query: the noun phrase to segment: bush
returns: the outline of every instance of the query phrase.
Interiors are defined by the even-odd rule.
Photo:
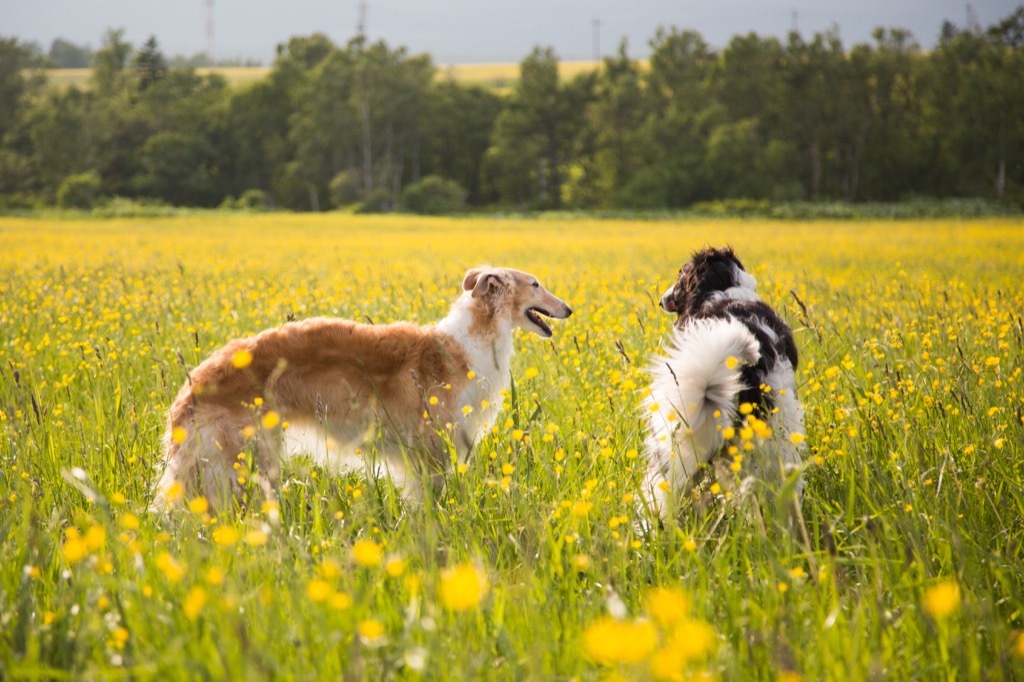
[[[268,205],[267,196],[263,190],[254,188],[244,191],[235,202],[235,207],[239,209],[248,210],[255,210],[257,211],[266,209]]]
[[[26,192],[16,192],[12,193],[0,193],[0,211],[18,211],[33,210],[43,208],[47,202],[45,202],[37,195]]]
[[[433,215],[461,212],[465,207],[467,193],[456,181],[435,175],[430,175],[404,188],[401,194],[401,209],[415,213]]]
[[[351,205],[359,202],[362,196],[361,183],[357,173],[350,171],[342,171],[333,177],[328,186],[329,197],[332,204],[336,207]]]
[[[86,172],[68,176],[61,184],[57,192],[57,203],[61,208],[91,209],[99,192],[101,181],[99,174],[94,169]]]
[[[267,193],[260,189],[248,189],[236,199],[230,195],[225,196],[217,208],[220,210],[228,210],[261,211],[267,209],[269,205]]]
[[[158,199],[143,199],[117,196],[99,201],[96,206],[92,209],[91,214],[98,217],[149,217],[173,215],[178,209]]]
[[[392,192],[386,189],[378,188],[372,192],[370,196],[367,200],[353,204],[354,212],[358,214],[366,214],[385,213],[393,210]]]

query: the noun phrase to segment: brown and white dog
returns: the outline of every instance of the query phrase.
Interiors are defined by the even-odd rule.
[[[756,294],[756,282],[730,248],[708,248],[694,254],[692,260],[681,268],[677,281],[661,297],[660,306],[677,317],[665,354],[650,364],[651,386],[644,403],[647,418],[645,495],[663,519],[670,516],[680,496],[688,491],[698,467],[714,459],[727,463],[746,480],[778,479],[798,467],[803,458],[804,409],[797,396],[795,370],[799,359],[790,327]],[[798,495],[804,483],[797,481]]]
[[[317,318],[291,323],[228,343],[193,370],[169,410],[163,470],[151,508],[164,511],[177,499],[202,495],[221,511],[241,489],[238,465],[252,466],[265,493],[272,497],[280,478],[282,453],[303,450],[330,467],[367,469],[374,474],[389,473],[406,494],[416,497],[422,477],[435,478],[450,466],[451,445],[462,462],[486,429],[493,424],[510,380],[514,328],[523,328],[548,339],[553,332],[543,318],[567,319],[573,310],[546,290],[533,275],[508,268],[480,267],[466,273],[461,294],[446,317],[430,327],[401,322],[377,326],[330,318]]]

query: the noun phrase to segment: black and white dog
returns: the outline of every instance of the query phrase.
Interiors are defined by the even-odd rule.
[[[756,282],[730,248],[707,248],[695,254],[660,300],[661,308],[678,316],[668,342],[666,355],[655,359],[648,370],[652,378],[649,395],[643,400],[647,422],[646,453],[648,464],[643,491],[663,519],[671,515],[681,494],[689,492],[695,472],[717,455],[744,479],[780,479],[803,461],[804,409],[797,397],[795,371],[799,359],[791,330],[775,311],[756,295]],[[802,480],[797,485],[798,495],[802,488]]]

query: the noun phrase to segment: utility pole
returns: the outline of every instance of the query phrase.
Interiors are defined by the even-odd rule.
[[[206,12],[206,29],[207,57],[211,67],[214,65],[214,15],[213,10],[214,4],[214,0],[205,0]]]
[[[600,26],[601,22],[599,18],[595,17],[593,20],[593,60],[595,64],[599,63],[601,54],[600,49]]]

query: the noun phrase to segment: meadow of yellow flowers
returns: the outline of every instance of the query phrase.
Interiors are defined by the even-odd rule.
[[[88,219],[0,218],[0,679],[533,679],[722,680],[1015,679],[1024,675],[1024,225],[1019,219],[907,222],[628,221],[581,218],[442,218],[200,213],[158,218]],[[280,501],[242,500],[238,512],[214,517],[206,500],[194,498],[172,519],[147,514],[166,409],[191,368],[225,341],[297,318],[324,314],[377,323],[438,320],[458,294],[464,271],[483,262],[526,269],[577,311],[547,340],[521,333],[504,409],[468,465],[457,468],[423,505],[404,504],[388,481],[324,471],[302,457],[288,463]],[[800,395],[807,407],[807,484],[801,527],[767,504],[755,518],[713,486],[714,502],[660,528],[637,507],[643,465],[641,404],[647,358],[657,352],[672,321],[654,303],[693,249],[731,243],[759,281],[761,294],[792,324],[801,353]],[[241,482],[251,474],[243,452],[236,466]]]

